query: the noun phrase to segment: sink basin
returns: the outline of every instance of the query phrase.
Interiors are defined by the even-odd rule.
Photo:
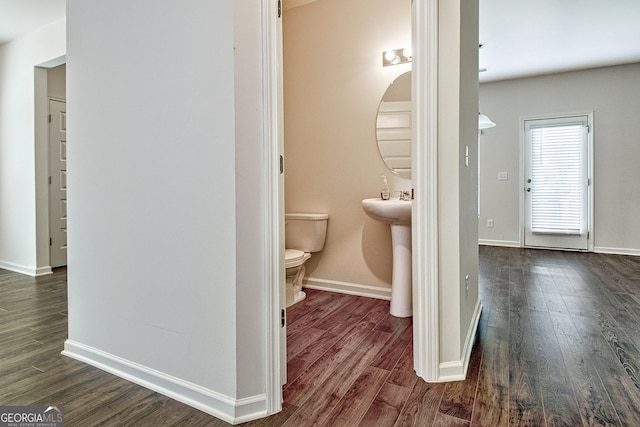
[[[411,210],[412,202],[398,199],[382,200],[378,198],[370,198],[362,200],[362,206],[366,214],[373,219],[379,221],[389,224],[407,225],[411,223]]]
[[[391,290],[390,315],[397,317],[412,317],[412,270],[411,237],[411,210],[412,202],[398,199],[384,200],[376,198],[362,199],[362,207],[366,214],[373,219],[390,225],[391,231],[393,265]]]

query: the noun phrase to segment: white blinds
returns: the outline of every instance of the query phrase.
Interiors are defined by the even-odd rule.
[[[582,181],[583,149],[582,139],[585,135],[583,123],[563,125],[543,125],[530,128],[531,165],[530,176],[531,182],[527,184],[530,189],[529,196],[531,200],[531,229],[532,233],[580,235],[584,227],[581,211],[584,184]]]

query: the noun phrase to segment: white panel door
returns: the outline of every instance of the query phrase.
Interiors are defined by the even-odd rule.
[[[589,143],[589,115],[529,120],[524,120],[525,164],[525,219],[524,242],[526,247],[540,247],[556,249],[587,250],[589,241]]]
[[[50,240],[50,264],[52,268],[67,265],[67,213],[66,138],[66,103],[62,101],[50,100],[49,105],[50,118],[49,123],[49,214]]]

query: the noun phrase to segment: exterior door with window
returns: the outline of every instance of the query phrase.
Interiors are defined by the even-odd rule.
[[[589,214],[590,210],[589,147],[590,115],[571,116],[540,119],[524,120],[525,171],[524,176],[525,217],[524,244],[528,247],[540,247],[556,249],[581,250],[589,250]]]

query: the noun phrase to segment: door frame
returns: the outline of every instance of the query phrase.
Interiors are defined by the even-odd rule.
[[[579,116],[586,116],[588,124],[589,130],[587,134],[587,176],[589,183],[587,193],[588,203],[587,212],[587,230],[589,234],[587,251],[593,253],[594,249],[594,173],[594,111],[579,111],[570,113],[548,114],[520,116],[520,168],[519,181],[520,185],[519,206],[520,247],[525,247],[526,208],[525,191],[526,185],[525,181],[526,155],[526,138],[525,121],[559,118],[557,119]]]
[[[412,5],[412,46],[414,57],[412,65],[412,183],[415,195],[412,207],[412,267],[414,367],[417,375],[427,381],[440,381],[440,367],[439,255],[438,166],[438,101],[439,11],[438,0],[413,0]]]
[[[428,381],[437,381],[439,376],[440,354],[439,346],[438,233],[438,170],[437,166],[438,118],[438,0],[413,0],[412,5],[412,38],[414,57],[412,78],[413,128],[412,133],[412,176],[415,198],[412,210],[413,307],[414,367],[417,375]],[[280,172],[280,162],[283,144],[282,75],[282,38],[278,30],[280,0],[262,0],[263,77],[264,145],[265,184],[264,188],[265,248],[265,263],[266,293],[265,297],[266,353],[266,407],[268,415],[280,411],[282,406],[281,361],[287,354],[281,352],[281,295],[284,278],[284,224],[284,189]]]
[[[50,238],[52,233],[51,226],[52,212],[51,205],[52,201],[51,196],[51,188],[53,184],[51,182],[52,175],[51,152],[51,132],[50,128],[53,123],[47,119],[49,130],[47,140],[47,144],[48,164],[47,168],[48,174],[48,203],[47,207],[49,226],[49,236]],[[48,116],[51,117],[51,102],[59,102],[64,103],[66,109],[66,99],[48,96]],[[53,263],[51,261],[51,255],[54,247],[50,244],[48,245],[49,255],[49,266],[51,267]]]
[[[50,266],[49,235],[49,186],[48,182],[49,170],[48,150],[49,140],[48,116],[49,112],[48,69],[61,65],[66,63],[66,54],[39,64],[34,64],[34,102],[35,106],[34,117],[34,145],[35,179],[36,251],[36,268],[32,271],[27,271],[23,273],[35,276],[51,274],[52,270]]]
[[[282,410],[283,391],[282,379],[286,377],[286,329],[283,325],[284,319],[282,312],[285,306],[284,208],[284,181],[281,168],[281,158],[284,154],[284,113],[282,100],[283,94],[282,36],[281,28],[282,0],[262,0],[263,102],[263,153],[265,177],[263,190],[264,210],[264,248],[265,260],[264,264],[265,290],[265,324],[266,328],[265,353],[265,399],[267,416]]]

